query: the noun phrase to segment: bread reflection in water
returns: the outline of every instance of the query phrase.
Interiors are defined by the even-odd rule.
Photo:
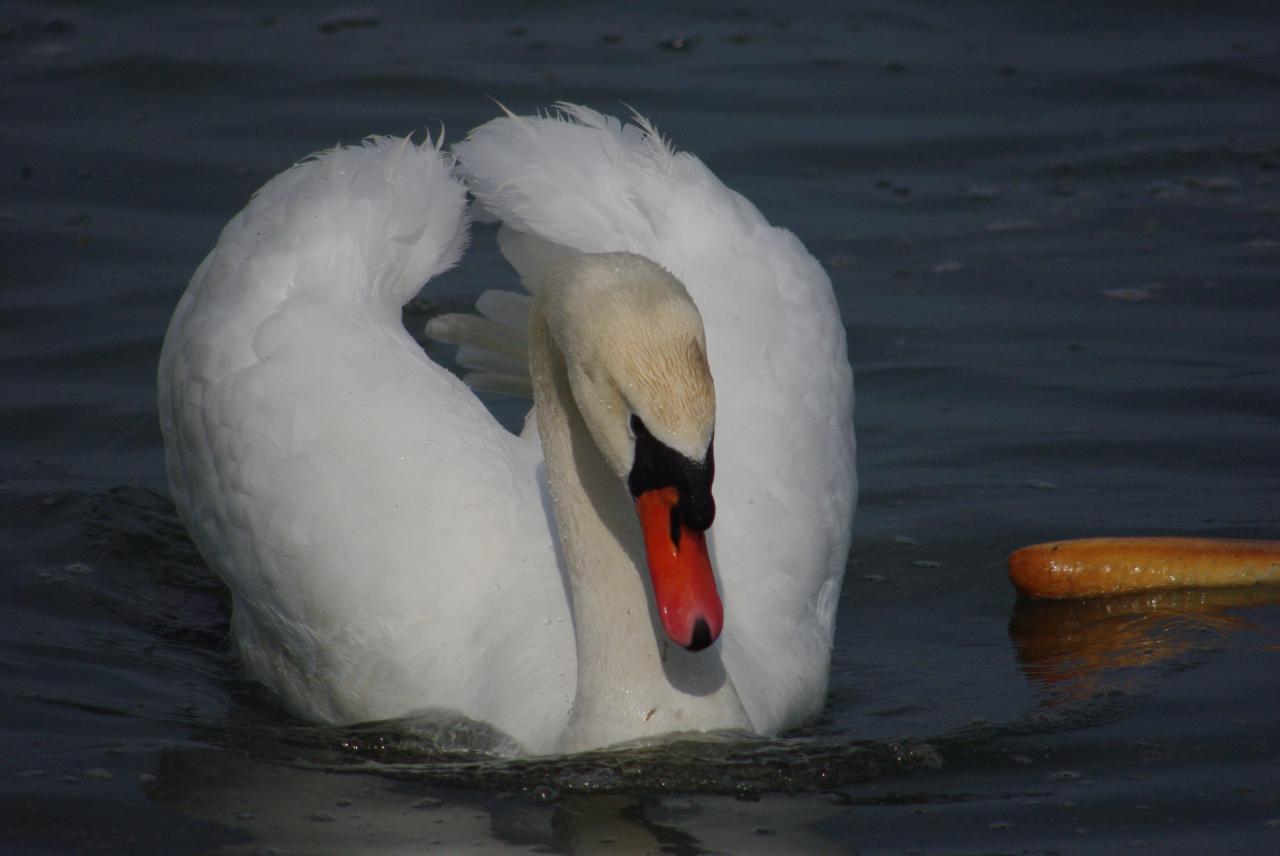
[[[1280,586],[1261,586],[1229,589],[1182,589],[1105,597],[1056,601],[1019,599],[1009,623],[1009,636],[1026,677],[1048,705],[1088,699],[1108,690],[1134,690],[1144,679],[1152,677],[1150,667],[1175,665],[1218,648],[1232,632],[1253,627],[1246,610],[1252,607],[1280,605]]]

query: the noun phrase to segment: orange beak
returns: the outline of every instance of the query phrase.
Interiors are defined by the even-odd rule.
[[[678,491],[673,486],[643,491],[635,501],[643,532],[647,560],[660,619],[666,632],[674,642],[692,651],[699,651],[709,646],[718,638],[723,626],[723,608],[716,586],[705,542],[705,533],[685,527],[678,509]]]

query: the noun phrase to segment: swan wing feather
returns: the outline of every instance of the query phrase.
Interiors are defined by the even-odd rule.
[[[793,234],[772,226],[747,199],[726,187],[692,154],[674,151],[643,118],[626,123],[582,107],[562,103],[548,116],[500,117],[472,131],[456,148],[461,175],[486,215],[501,221],[500,246],[527,285],[535,290],[547,266],[568,252],[634,251],[662,265],[683,281],[703,315],[717,396],[717,519],[711,535],[727,613],[722,654],[752,721],[760,731],[775,731],[816,715],[824,703],[837,601],[847,559],[856,488],[852,379],[843,324],[827,274]]]
[[[400,307],[431,277],[453,265],[466,243],[465,189],[451,176],[449,159],[434,144],[375,137],[358,146],[334,149],[303,162],[269,182],[230,224],[197,272],[174,315],[159,364],[160,409],[174,499],[202,553],[233,590],[233,631],[246,666],[302,716],[339,723],[399,716],[416,709],[443,708],[482,718],[529,747],[547,746],[562,730],[574,687],[551,670],[572,668],[573,640],[538,473],[542,454],[535,444],[504,431],[463,383],[425,356],[400,324]]]

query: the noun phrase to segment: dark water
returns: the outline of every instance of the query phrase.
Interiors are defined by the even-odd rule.
[[[1007,552],[1025,543],[1069,536],[1170,533],[1275,538],[1280,515],[1280,12],[1260,3],[813,3],[792,11],[770,6],[459,4],[378,3],[360,7],[32,2],[0,5],[0,830],[0,852],[496,852],[1275,852],[1280,843],[1280,594],[1264,590],[1052,605],[1017,604],[1004,575]],[[495,114],[490,96],[521,112],[564,98],[616,112],[631,104],[804,241],[833,274],[857,378],[862,495],[839,619],[829,703],[821,722],[773,741],[706,740],[557,762],[502,763],[387,724],[332,731],[291,720],[241,675],[227,644],[228,600],[192,550],[165,494],[152,377],[165,323],[186,280],[227,220],[263,180],[312,150],[374,132],[403,133],[443,121],[450,139]],[[425,312],[464,307],[482,289],[511,280],[483,230],[461,268],[432,289]]]

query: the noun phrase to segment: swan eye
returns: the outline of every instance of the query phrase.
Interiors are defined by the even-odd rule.
[[[652,435],[643,422],[637,415],[632,414],[630,420],[630,432],[633,438],[637,440],[644,439],[651,439]]]

